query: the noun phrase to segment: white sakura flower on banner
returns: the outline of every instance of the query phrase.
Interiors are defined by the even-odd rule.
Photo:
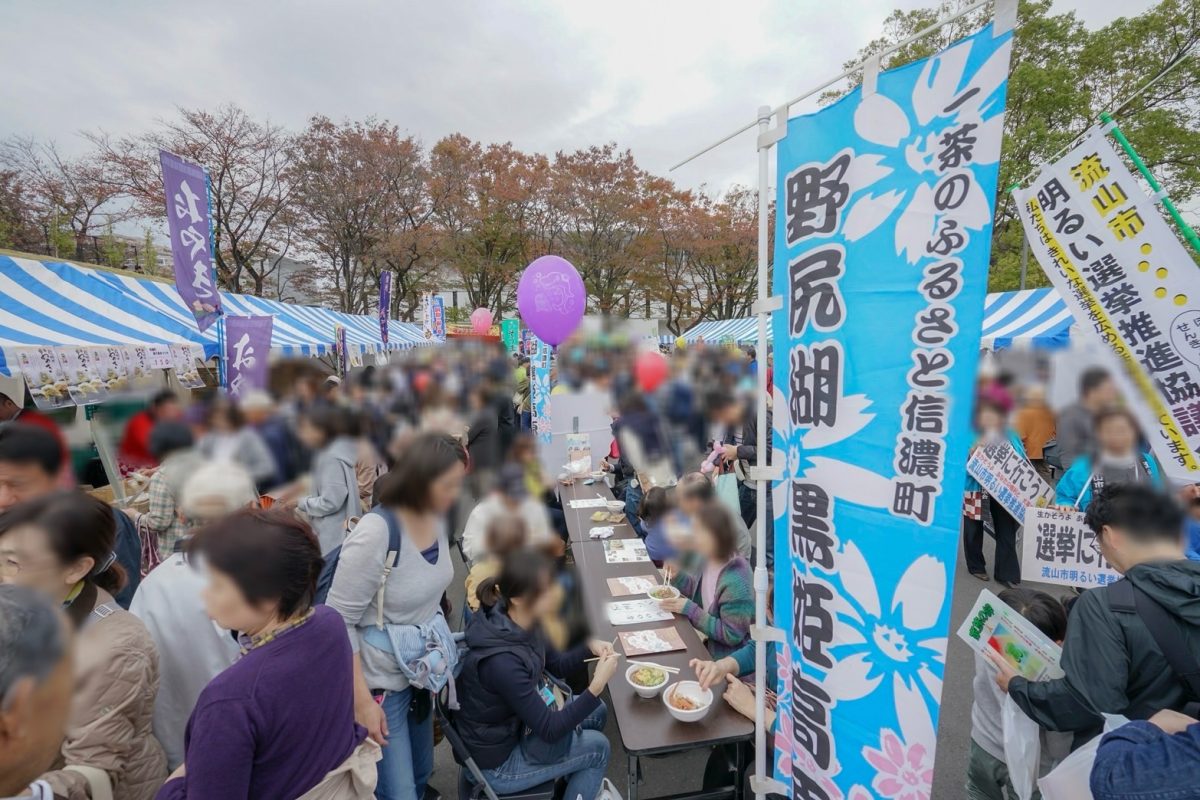
[[[940,695],[942,666],[945,658],[945,635],[939,635],[937,624],[948,598],[945,565],[931,556],[921,555],[904,570],[887,607],[882,604],[871,567],[853,541],[846,541],[835,557],[842,592],[835,592],[833,608],[835,631],[832,653],[834,661],[825,683],[832,697],[845,701],[861,698],[873,692],[884,681],[907,692],[917,692],[918,699],[932,704]]]
[[[973,43],[967,40],[936,55],[926,63],[912,90],[911,102],[907,107],[880,93],[860,94],[853,116],[855,133],[885,153],[855,155],[846,179],[853,202],[846,211],[841,231],[847,241],[859,241],[880,227],[903,206],[895,226],[895,250],[911,264],[928,255],[924,249],[941,218],[951,213],[959,229],[980,230],[992,222],[988,201],[976,181],[971,180],[964,199],[950,211],[938,211],[933,204],[933,188],[944,176],[973,164],[989,164],[997,161],[1003,129],[1003,107],[996,100],[997,91],[1006,79],[1011,47],[1011,40],[995,50],[984,64],[967,77],[966,72]],[[869,181],[849,181],[849,175],[868,157],[876,159],[873,171],[888,170],[886,174]]]

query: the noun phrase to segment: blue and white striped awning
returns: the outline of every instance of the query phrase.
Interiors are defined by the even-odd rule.
[[[40,345],[182,344],[190,343],[203,345],[205,358],[216,356],[218,348],[215,326],[202,333],[196,328],[194,318],[171,283],[136,277],[130,274],[91,269],[64,262],[0,255],[0,374],[9,374],[4,348]],[[389,326],[390,337],[386,349],[380,337],[376,315],[353,315],[322,308],[296,305],[247,295],[222,293],[224,307],[230,315],[270,315],[274,317],[272,350],[284,355],[322,355],[332,351],[335,327],[344,324],[351,349],[363,353],[402,349],[426,344],[417,325],[393,320]]]
[[[1074,318],[1064,301],[1052,287],[1028,290],[994,293],[986,295],[982,337],[982,346],[992,349],[1003,349],[1015,345],[1027,345],[1050,349],[1065,347],[1069,341],[1069,330]],[[732,340],[740,344],[754,344],[757,339],[756,318],[702,321],[682,335],[689,344],[702,338],[707,344],[718,344],[723,341]],[[768,327],[768,342],[773,331]]]
[[[203,343],[206,357],[216,353],[215,338],[209,348],[196,331],[189,314],[187,324],[168,314],[157,313],[135,298],[97,277],[101,272],[82,268],[66,263],[0,255],[0,373],[10,374],[3,349],[30,346],[158,344]]]
[[[1069,341],[1073,318],[1069,309],[1057,291],[1050,288],[994,293],[986,296],[981,342],[982,346],[995,350],[1004,349],[1016,345],[1053,349],[1065,347]]]
[[[380,337],[377,318],[372,315],[352,315],[323,308],[293,304],[241,294],[222,292],[223,306],[227,314],[240,316],[269,315],[274,317],[272,348],[286,356],[299,355],[320,356],[332,351],[335,327],[340,324],[346,327],[348,345],[362,353],[385,350]],[[160,313],[186,320],[194,328],[193,318],[172,284],[116,273],[99,272],[100,278],[135,296]],[[394,320],[389,323],[389,341],[386,350],[405,349],[423,343],[418,326]],[[203,333],[193,332],[215,347],[216,341],[215,327]]]
[[[701,322],[683,334],[684,339],[690,344],[702,339],[708,344],[718,344],[722,342],[731,340],[737,343],[752,344],[757,341],[757,320],[753,317],[748,318],[719,320]],[[770,336],[770,327],[768,327],[768,340]]]

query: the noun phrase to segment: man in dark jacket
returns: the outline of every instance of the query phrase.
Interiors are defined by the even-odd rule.
[[[1192,798],[1200,796],[1200,721],[1174,711],[1164,710],[1156,714],[1148,721],[1134,721],[1120,727],[1105,736],[1099,746],[1090,779],[1091,790],[1095,800],[1144,800],[1148,798]]]
[[[1172,669],[1141,614],[1127,607],[1122,595],[1130,590],[1141,593],[1138,603],[1155,602],[1172,618],[1174,632],[1195,659],[1200,659],[1200,564],[1183,559],[1182,512],[1172,499],[1143,485],[1114,485],[1103,488],[1086,510],[1087,523],[1095,532],[1101,553],[1125,580],[1083,593],[1072,607],[1061,662],[1065,677],[1035,683],[1018,676],[1004,660],[987,655],[998,668],[997,683],[1033,721],[1052,731],[1074,731],[1076,748],[1100,733],[1103,713],[1123,715],[1133,720],[1146,720],[1162,709],[1181,710],[1200,699],[1191,695],[1180,676]]]

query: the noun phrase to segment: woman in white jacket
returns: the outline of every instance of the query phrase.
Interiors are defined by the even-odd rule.
[[[316,453],[312,471],[312,486],[309,495],[298,500],[297,509],[308,516],[320,543],[323,556],[340,546],[353,519],[361,515],[363,508],[359,497],[356,467],[359,449],[357,420],[346,410],[331,406],[321,406],[310,410],[301,417],[298,434],[303,443]]]

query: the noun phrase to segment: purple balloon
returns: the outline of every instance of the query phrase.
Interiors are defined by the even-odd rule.
[[[557,345],[566,340],[578,326],[584,313],[586,301],[586,289],[576,269],[565,259],[551,254],[534,260],[523,272],[517,290],[517,304],[520,315],[530,329],[543,341],[551,345]]]

